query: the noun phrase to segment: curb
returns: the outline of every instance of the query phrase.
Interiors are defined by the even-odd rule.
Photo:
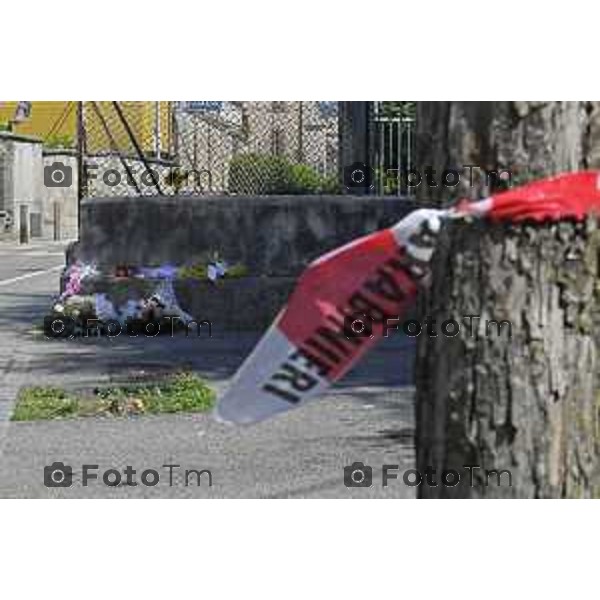
[[[23,386],[29,369],[30,358],[19,359],[11,358],[2,369],[0,377],[2,381],[0,389],[0,444],[4,433],[4,429],[3,424],[9,422],[19,389]],[[15,372],[17,366],[21,367],[18,373]]]

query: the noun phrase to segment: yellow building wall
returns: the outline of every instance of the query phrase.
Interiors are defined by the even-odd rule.
[[[29,119],[13,125],[13,131],[20,134],[36,136],[51,142],[53,138],[69,138],[74,146],[76,135],[77,101],[33,101]],[[146,101],[120,101],[123,112],[143,151],[150,154],[154,151],[156,102]],[[91,102],[84,102],[85,125],[88,153],[105,152],[111,150],[110,140]],[[111,102],[107,101],[100,101],[96,103],[112,135],[120,150],[129,153],[135,150]],[[162,154],[166,153],[171,146],[171,102],[160,102],[160,121]],[[17,105],[17,101],[0,101],[0,125],[5,124],[13,119]]]
[[[32,103],[31,118],[13,126],[13,132],[45,138],[51,133],[53,126],[58,125],[63,121],[56,134],[62,136],[70,136],[74,139],[76,128],[76,102],[58,101],[40,101]],[[18,102],[14,101],[5,101],[0,103],[0,124],[4,124],[13,119]]]

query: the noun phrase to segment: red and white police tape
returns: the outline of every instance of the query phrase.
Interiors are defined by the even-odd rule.
[[[556,220],[564,218],[581,219],[600,212],[600,171],[587,171],[556,176],[506,191],[479,202],[462,201],[449,210],[421,209],[412,212],[393,227],[358,239],[315,260],[301,276],[287,304],[236,374],[229,388],[217,403],[216,418],[222,421],[236,423],[254,423],[301,405],[320,395],[360,360],[381,337],[386,318],[402,318],[415,301],[419,288],[428,284],[429,274],[428,263],[435,248],[435,241],[445,219],[475,217],[507,222]],[[367,315],[373,322],[372,336],[356,336],[351,326],[356,314]]]

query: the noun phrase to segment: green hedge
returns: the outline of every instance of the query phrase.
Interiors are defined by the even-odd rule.
[[[253,195],[294,194],[333,194],[340,193],[340,186],[336,177],[322,177],[312,166],[305,164],[295,164],[282,157],[258,154],[242,154],[232,159],[229,168],[229,191],[236,194]]]

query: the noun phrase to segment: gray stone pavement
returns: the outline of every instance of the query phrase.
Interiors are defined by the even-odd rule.
[[[16,391],[23,385],[57,385],[73,388],[86,387],[179,366],[194,370],[221,390],[260,336],[250,332],[226,333],[213,330],[213,337],[177,337],[56,340],[31,335],[32,324],[40,323],[58,286],[58,269],[63,259],[58,245],[12,248],[0,245],[0,372],[0,497],[128,497],[300,497],[333,498],[414,497],[414,489],[403,485],[401,471],[414,467],[412,391],[411,381],[413,350],[409,340],[399,336],[388,339],[322,399],[296,411],[252,427],[232,427],[215,422],[209,414],[146,416],[131,419],[91,418],[49,422],[15,423],[1,419],[9,416]],[[98,464],[100,474],[111,467],[122,471],[130,464],[139,474],[146,469],[156,469],[161,475],[160,483],[153,487],[143,485],[108,487],[98,481],[82,486],[81,465]],[[359,460],[373,467],[373,487],[349,489],[343,483],[343,466]],[[73,467],[73,486],[66,488],[49,488],[44,485],[44,467],[58,460]],[[213,485],[209,488],[206,475],[197,487],[194,477],[186,487],[180,469],[210,469]],[[382,464],[399,464],[400,479],[383,488],[380,483]],[[178,464],[170,486],[167,464]]]

